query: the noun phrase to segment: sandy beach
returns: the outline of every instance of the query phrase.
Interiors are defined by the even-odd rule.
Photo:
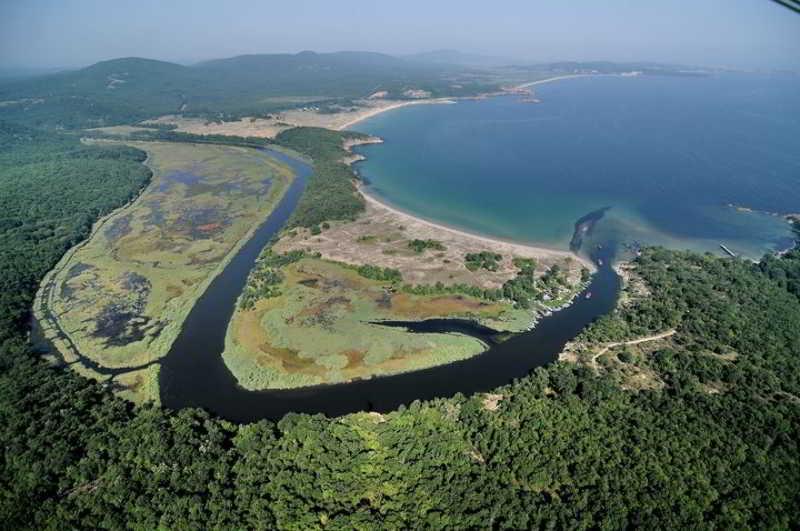
[[[383,106],[361,109],[355,112],[355,116],[344,123],[336,127],[337,130],[344,130],[361,121],[391,110],[411,105],[428,104],[452,104],[457,103],[457,98],[437,98],[435,99],[426,99],[402,101],[393,102]],[[586,77],[595,77],[603,75],[613,75],[611,74],[568,74],[520,84],[514,87],[513,90],[522,89],[537,85],[566,79]],[[501,95],[505,94],[505,92],[486,94],[482,97]],[[475,99],[475,97],[466,97],[460,99]]]
[[[457,103],[458,98],[424,98],[407,100],[362,99],[355,108],[337,113],[321,113],[313,109],[313,103],[309,103],[309,107],[280,111],[267,118],[248,117],[233,121],[221,122],[212,122],[202,118],[185,117],[180,115],[166,115],[146,122],[156,124],[169,124],[177,126],[177,131],[204,135],[215,134],[254,137],[273,138],[282,131],[295,127],[320,127],[339,131],[347,129],[364,120],[388,111],[412,105],[447,104]],[[514,87],[511,91],[570,78],[598,76],[604,74],[569,74],[525,83]],[[512,92],[499,92],[478,97],[490,97]],[[473,96],[462,99],[474,99]]]
[[[578,282],[582,266],[594,270],[593,264],[567,251],[535,246],[474,233],[415,216],[385,203],[358,187],[366,203],[366,210],[353,221],[331,222],[328,228],[315,235],[306,230],[288,231],[272,248],[280,253],[298,249],[320,253],[324,258],[354,265],[368,264],[400,270],[405,281],[414,284],[433,284],[440,282],[446,285],[462,283],[487,288],[498,288],[516,275],[518,270],[513,261],[515,257],[536,259],[540,273],[557,263],[573,282]],[[501,256],[496,270],[471,270],[465,267],[465,255],[479,252],[490,252]],[[428,240],[440,242],[442,247],[421,254],[408,249],[411,240]]]
[[[515,89],[522,89],[541,84],[543,84],[565,79],[577,78],[586,77],[593,77],[598,76],[603,74],[570,74],[564,75],[525,83],[516,86]]]
[[[568,251],[529,245],[500,238],[483,235],[456,228],[416,216],[387,204],[368,192],[364,186],[360,184],[356,187],[367,203],[379,210],[384,210],[391,213],[397,218],[410,226],[414,225],[427,227],[439,233],[442,240],[465,239],[480,243],[484,246],[502,254],[543,259],[561,259],[569,257],[582,262],[587,267],[594,270],[595,266],[589,261]]]
[[[456,103],[453,99],[437,98],[438,99],[398,100],[363,100],[350,110],[336,113],[322,113],[310,107],[297,109],[289,109],[275,113],[267,118],[246,117],[238,120],[222,122],[212,122],[203,118],[189,117],[178,115],[167,115],[146,121],[152,124],[168,124],[177,126],[176,131],[205,135],[213,134],[268,138],[274,138],[281,132],[294,127],[319,127],[338,131],[346,129],[363,120],[387,111],[411,105]]]
[[[547,262],[554,262],[569,257],[593,271],[597,268],[591,261],[569,251],[529,245],[500,238],[474,233],[438,222],[419,217],[390,205],[370,193],[362,183],[358,182],[355,186],[367,203],[368,218],[375,217],[409,228],[414,237],[436,239],[457,243],[459,248],[480,248],[506,255],[533,258]],[[381,143],[382,139],[374,136],[365,140],[347,141],[343,146],[351,155],[344,162],[351,164],[366,158],[352,151],[353,147],[364,144]],[[415,102],[404,102],[392,108],[396,108],[411,104],[436,103],[433,99]],[[375,109],[368,115],[373,116],[388,109]],[[353,123],[369,117],[365,115]]]
[[[426,99],[402,101],[394,102],[381,107],[366,108],[355,112],[356,116],[348,121],[336,127],[336,130],[344,130],[359,122],[385,112],[395,109],[412,105],[429,104],[453,104],[457,102],[450,98],[439,98],[435,99]]]

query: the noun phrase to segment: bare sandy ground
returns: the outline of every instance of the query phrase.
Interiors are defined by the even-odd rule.
[[[201,135],[209,135],[214,134],[234,136],[269,138],[273,138],[279,133],[294,126],[290,124],[284,124],[275,119],[245,118],[235,121],[228,121],[220,123],[209,122],[202,118],[191,118],[178,115],[166,115],[149,121],[146,123],[177,125],[176,131]]]
[[[526,88],[537,85],[542,84],[548,83],[560,80],[567,79],[585,77],[591,77],[600,75],[602,74],[569,74],[567,75],[558,76],[535,81],[521,84],[514,87],[517,89],[521,89]]]
[[[453,104],[456,100],[445,98],[431,99],[409,100],[391,102],[387,101],[381,102],[386,105],[365,107],[351,114],[353,115],[334,129],[341,130],[346,129],[361,121],[379,114],[390,110],[412,105],[429,104]]]
[[[453,103],[451,99],[426,99],[401,101],[376,99],[359,101],[356,110],[333,113],[321,113],[311,108],[286,110],[272,114],[269,118],[244,118],[239,120],[219,123],[209,122],[201,118],[191,118],[178,115],[167,115],[148,121],[152,123],[177,125],[177,131],[195,134],[215,134],[250,137],[273,138],[282,131],[295,127],[318,127],[336,130],[343,130],[365,119],[390,110],[410,105]]]
[[[512,262],[514,257],[537,259],[537,270],[541,273],[556,263],[569,272],[571,280],[578,282],[581,267],[592,267],[570,252],[530,246],[477,235],[413,216],[385,204],[370,195],[362,193],[366,201],[366,212],[353,222],[334,222],[319,235],[311,235],[309,230],[299,229],[284,235],[273,248],[280,253],[295,249],[321,253],[324,258],[356,265],[366,264],[399,269],[405,281],[412,284],[434,284],[439,281],[446,285],[461,283],[496,289],[516,275],[517,269]],[[465,265],[465,254],[489,250],[502,256],[499,269],[493,272],[485,270],[469,271]],[[444,244],[445,250],[430,249],[418,254],[408,247],[412,239],[435,240]]]
[[[447,240],[463,240],[477,245],[484,246],[489,250],[502,254],[507,254],[522,257],[534,258],[542,260],[562,260],[569,258],[578,261],[584,260],[571,252],[523,244],[476,234],[411,215],[387,204],[367,192],[363,186],[359,186],[358,190],[368,203],[372,205],[378,210],[387,211],[401,222],[409,226],[414,226],[416,230],[432,234],[437,234]],[[585,261],[586,267],[593,267],[589,261]]]

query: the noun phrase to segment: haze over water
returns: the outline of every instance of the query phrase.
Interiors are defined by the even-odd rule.
[[[712,77],[601,77],[569,79],[534,87],[541,104],[521,103],[519,97],[507,96],[447,105],[419,105],[388,112],[355,125],[353,129],[380,136],[386,143],[359,148],[368,158],[358,166],[374,194],[409,212],[480,233],[567,249],[577,219],[596,209],[612,207],[596,228],[593,241],[639,242],[720,253],[720,242],[737,252],[754,258],[792,243],[790,227],[781,217],[731,208],[728,203],[781,214],[800,211],[800,80],[797,76],[726,74]]]

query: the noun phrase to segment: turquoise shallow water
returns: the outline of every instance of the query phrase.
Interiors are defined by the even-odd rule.
[[[714,77],[601,77],[564,80],[535,87],[540,104],[522,103],[518,97],[506,96],[446,105],[419,105],[393,110],[354,125],[353,129],[383,137],[386,143],[358,148],[368,158],[357,166],[373,194],[409,212],[485,234],[567,249],[577,219],[591,211],[611,207],[596,227],[592,241],[638,242],[721,253],[719,243],[751,258],[791,244],[790,226],[780,217],[757,212],[743,212],[727,205],[742,205],[767,212],[800,212],[800,78],[793,76],[728,74]]]

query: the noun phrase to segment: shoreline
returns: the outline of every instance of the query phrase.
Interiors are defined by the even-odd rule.
[[[596,77],[606,75],[618,75],[616,74],[568,74],[564,75],[548,78],[524,83],[513,87],[515,90],[522,89],[541,84],[567,79],[587,77]]]
[[[593,261],[574,252],[542,246],[537,246],[471,231],[448,225],[440,221],[430,220],[391,205],[370,193],[359,177],[356,183],[356,190],[368,203],[397,215],[425,225],[429,227],[462,237],[472,238],[488,244],[505,246],[513,251],[550,257],[572,257],[593,272],[598,270]],[[524,83],[496,93],[488,93],[476,97],[427,99],[400,102],[381,108],[373,109],[335,129],[339,131],[343,131],[360,122],[388,111],[412,105],[427,104],[454,104],[461,99],[466,100],[507,95],[513,95],[515,91],[541,84],[576,78],[607,76],[614,76],[618,74],[566,74]],[[349,165],[365,160],[365,156],[353,151],[354,147],[365,144],[383,143],[383,138],[371,136],[368,140],[345,142],[344,148],[350,155],[344,162]]]
[[[513,95],[515,90],[523,89],[534,85],[543,84],[566,79],[586,77],[596,77],[602,75],[615,75],[613,74],[568,74],[520,84],[503,91],[482,94],[475,96],[453,97],[446,97],[431,99],[410,100],[394,103],[384,107],[371,109],[362,115],[347,122],[335,128],[335,130],[340,131],[346,130],[350,127],[362,121],[381,114],[388,111],[412,105],[429,104],[455,104],[459,100],[472,100],[505,95]]]
[[[506,247],[510,252],[525,256],[530,255],[553,258],[573,258],[593,272],[597,269],[596,265],[584,257],[569,251],[540,246],[536,246],[490,235],[479,233],[448,225],[440,221],[431,220],[403,210],[387,203],[367,191],[365,186],[359,181],[356,185],[356,189],[367,202],[376,207],[387,211],[397,216],[455,236],[470,238],[490,245]]]
[[[366,112],[362,115],[351,120],[335,128],[338,131],[343,131],[356,124],[362,121],[373,117],[388,111],[412,105],[433,104],[452,104],[456,103],[455,98],[437,98],[435,99],[431,99],[411,100],[394,103],[381,108],[374,108]]]

